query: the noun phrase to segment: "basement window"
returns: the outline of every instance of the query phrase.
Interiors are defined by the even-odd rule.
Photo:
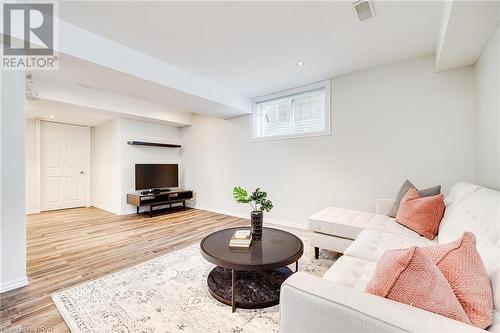
[[[292,89],[269,95],[255,98],[253,102],[253,141],[281,139],[326,135],[330,135],[330,81],[326,80],[301,87]]]

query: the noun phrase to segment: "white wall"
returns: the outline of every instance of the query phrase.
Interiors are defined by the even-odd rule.
[[[182,178],[181,151],[174,149],[154,147],[134,146],[128,145],[126,141],[149,141],[167,143],[180,143],[180,133],[177,127],[164,124],[123,118],[119,118],[93,128],[92,133],[92,205],[116,214],[127,214],[135,212],[135,207],[126,203],[126,194],[135,191],[135,163],[175,163],[180,164],[180,187],[183,183]]]
[[[36,178],[37,174],[36,163],[36,121],[32,119],[26,119],[26,149],[25,153],[26,159],[26,213],[34,213],[38,212],[37,199],[37,194],[36,190],[37,182]]]
[[[225,120],[195,115],[193,125],[183,130],[185,185],[197,192],[197,207],[248,214],[248,208],[235,204],[231,195],[234,184],[249,188],[260,187],[267,191],[276,206],[267,217],[304,226],[308,218],[313,212],[331,205],[373,211],[375,198],[393,198],[406,177],[421,187],[442,184],[446,192],[457,181],[474,181],[474,75],[472,66],[435,74],[433,54],[332,79],[332,136],[260,142],[248,142],[251,135],[251,116]]]
[[[135,212],[136,207],[126,204],[126,194],[135,191],[135,163],[164,163],[179,164],[179,184],[182,188],[183,178],[181,160],[181,151],[177,149],[128,145],[127,142],[132,140],[141,141],[149,141],[165,143],[180,143],[180,135],[179,128],[163,124],[126,119],[121,119],[121,213],[126,214]]]
[[[24,71],[0,71],[1,116],[0,127],[0,237],[0,292],[23,286],[28,283],[26,276],[26,257],[25,178],[25,99],[24,95],[25,75]]]
[[[169,143],[180,143],[180,133],[177,127],[164,124],[123,118],[117,118],[92,128],[91,135],[92,139],[91,158],[91,199],[92,205],[116,214],[126,214],[135,212],[135,207],[126,204],[126,193],[135,191],[135,171],[134,167],[136,163],[175,163],[180,165],[179,186],[183,186],[183,175],[180,150],[164,148],[135,146],[128,145],[126,141],[133,140],[151,141]],[[36,212],[36,139],[35,120],[27,119],[26,125],[26,208],[28,213]]]
[[[120,214],[121,208],[121,152],[120,141],[121,137],[120,120],[116,119],[92,128],[91,136],[92,138],[91,159],[91,164],[92,168],[91,175],[92,179],[91,194],[92,205],[116,214]]]
[[[476,93],[477,102],[476,139],[476,176],[478,184],[494,188],[500,190],[500,27],[499,25],[490,37],[487,45],[480,55],[475,67]]]

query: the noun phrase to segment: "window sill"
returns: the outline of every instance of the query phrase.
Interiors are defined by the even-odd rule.
[[[329,136],[331,135],[331,131],[326,131],[322,132],[308,133],[300,134],[296,134],[283,136],[279,136],[257,137],[253,137],[250,139],[250,143],[251,142],[275,141],[280,140],[295,139],[306,138],[324,136]]]

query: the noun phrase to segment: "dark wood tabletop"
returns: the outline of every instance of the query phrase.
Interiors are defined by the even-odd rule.
[[[300,238],[288,232],[281,230],[272,228],[264,227],[261,240],[253,240],[249,249],[234,249],[229,247],[229,242],[235,231],[243,229],[251,229],[248,227],[238,227],[221,230],[213,233],[205,237],[200,243],[201,253],[206,260],[216,265],[231,269],[245,271],[251,271],[270,270],[286,266],[298,261],[302,255],[304,246]]]

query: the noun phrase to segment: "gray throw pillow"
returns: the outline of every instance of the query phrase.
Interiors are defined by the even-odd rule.
[[[402,199],[408,190],[413,187],[417,188],[408,180],[406,180],[400,189],[396,198],[395,202],[393,206],[388,214],[389,217],[395,218],[399,209],[400,203]],[[433,187],[421,190],[416,189],[422,197],[425,197],[437,195],[441,193],[441,185],[438,185]]]

